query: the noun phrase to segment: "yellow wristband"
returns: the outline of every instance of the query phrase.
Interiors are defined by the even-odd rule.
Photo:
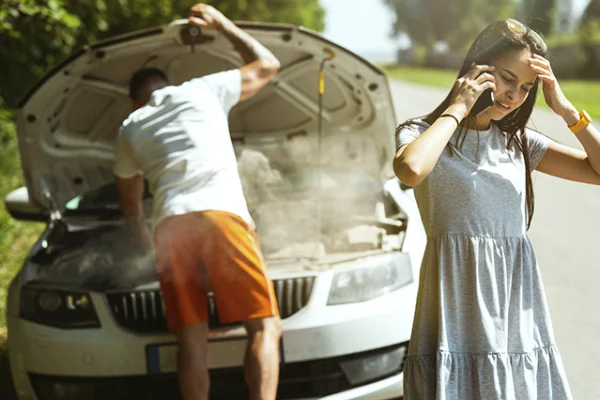
[[[582,129],[592,121],[592,120],[589,114],[585,110],[581,110],[579,113],[580,119],[578,122],[573,125],[567,127],[574,133],[576,133]]]

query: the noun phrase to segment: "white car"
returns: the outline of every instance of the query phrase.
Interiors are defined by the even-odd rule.
[[[269,86],[252,99],[235,106],[230,115],[230,125],[245,190],[277,294],[283,325],[278,399],[389,399],[402,397],[402,371],[413,320],[419,269],[426,239],[412,191],[394,178],[391,167],[396,119],[386,75],[380,69],[343,48],[310,31],[290,25],[243,23],[239,24],[272,50],[282,63],[281,70]],[[16,391],[21,400],[88,399],[178,399],[175,336],[168,330],[151,254],[133,253],[121,221],[112,171],[114,139],[120,125],[131,110],[126,91],[131,74],[143,65],[162,68],[173,83],[242,65],[242,61],[225,37],[195,31],[182,20],[170,25],[128,34],[88,46],[48,73],[23,99],[18,110],[18,136],[26,186],[10,193],[4,201],[14,219],[47,221],[47,227],[9,288],[7,315],[10,366]],[[211,399],[241,399],[246,398],[242,367],[246,337],[241,324],[220,325],[213,302],[210,312]],[[319,71],[324,70],[324,95],[319,94]],[[152,207],[149,194],[144,205]]]

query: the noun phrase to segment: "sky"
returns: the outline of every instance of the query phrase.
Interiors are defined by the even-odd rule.
[[[367,58],[392,58],[398,46],[396,41],[390,37],[395,16],[384,4],[382,0],[319,0],[326,12],[325,20],[326,30],[322,33],[328,39],[341,45],[358,54]]]
[[[398,47],[406,44],[406,40],[389,38],[395,18],[394,14],[384,5],[383,0],[319,0],[326,12],[326,29],[323,34],[327,38],[368,59],[378,61],[393,60]],[[589,0],[572,0],[575,12],[579,12],[588,4]]]

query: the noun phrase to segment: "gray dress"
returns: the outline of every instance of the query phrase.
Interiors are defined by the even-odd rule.
[[[514,142],[507,148],[508,136],[493,124],[488,131],[468,130],[461,147],[456,131],[450,142],[456,153],[445,150],[430,175],[414,189],[428,239],[420,273],[419,291],[411,340],[404,371],[405,400],[446,400],[560,400],[572,398],[555,340],[541,277],[532,246],[526,234],[525,170],[523,156]],[[538,164],[547,148],[550,139],[534,131],[526,130],[532,168]],[[402,129],[397,135],[397,146],[408,144],[421,134],[426,128],[410,126]]]

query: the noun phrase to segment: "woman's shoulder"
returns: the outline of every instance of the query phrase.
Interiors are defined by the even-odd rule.
[[[404,145],[408,145],[426,130],[430,125],[421,117],[407,120],[399,125],[396,129],[396,147],[397,149]]]
[[[546,135],[538,129],[526,126],[524,129],[524,133],[526,138],[531,139],[531,138],[536,139],[543,138],[548,139],[548,136]]]
[[[426,122],[423,117],[415,117],[417,118],[412,118],[405,121],[398,125],[396,129],[397,135],[403,131],[409,131],[421,134],[423,132],[430,127],[430,124]]]

